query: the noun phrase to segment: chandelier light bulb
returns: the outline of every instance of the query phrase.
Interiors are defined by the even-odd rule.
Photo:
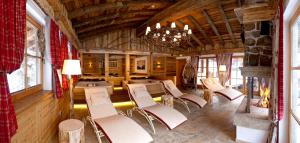
[[[166,33],[167,35],[171,33],[170,32],[169,30],[166,30]]]
[[[175,42],[178,40],[175,38],[172,40]]]
[[[172,22],[171,24],[171,28],[176,28],[176,26],[175,22]]]
[[[146,36],[151,30],[151,28],[148,26],[146,29]]]
[[[189,29],[188,25],[185,25],[184,28],[185,31],[188,31]]]
[[[190,35],[192,34],[192,30],[190,28],[188,31],[189,36]]]
[[[162,37],[162,41],[166,41],[165,37]]]
[[[161,28],[160,23],[156,23],[156,29],[160,29]]]

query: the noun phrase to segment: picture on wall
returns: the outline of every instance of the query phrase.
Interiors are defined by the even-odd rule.
[[[135,59],[135,72],[138,73],[147,73],[147,56],[143,56],[145,57],[140,57]]]

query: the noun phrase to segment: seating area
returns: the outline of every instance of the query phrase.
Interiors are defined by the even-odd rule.
[[[127,0],[0,0],[0,143],[300,143],[300,52],[300,0]]]

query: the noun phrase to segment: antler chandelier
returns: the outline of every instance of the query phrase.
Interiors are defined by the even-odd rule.
[[[176,26],[175,22],[172,22],[170,27],[164,26],[165,27],[161,27],[160,23],[156,23],[156,26],[152,28],[148,26],[146,29],[145,38],[147,42],[155,46],[156,47],[167,48],[171,48],[186,47],[188,43],[190,40],[190,36],[192,33],[191,29],[189,29],[188,25],[184,25],[184,27],[185,28],[181,29],[176,28]]]

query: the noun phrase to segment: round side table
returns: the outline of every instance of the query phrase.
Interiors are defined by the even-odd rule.
[[[62,121],[59,125],[59,143],[85,143],[84,130],[84,123],[82,121],[75,119],[70,119]]]
[[[204,92],[204,98],[207,102],[208,104],[212,104],[213,100],[213,94],[211,90],[207,89],[205,89]]]
[[[162,98],[163,104],[172,108],[173,108],[174,104],[173,106],[173,96],[169,95],[163,95]]]

